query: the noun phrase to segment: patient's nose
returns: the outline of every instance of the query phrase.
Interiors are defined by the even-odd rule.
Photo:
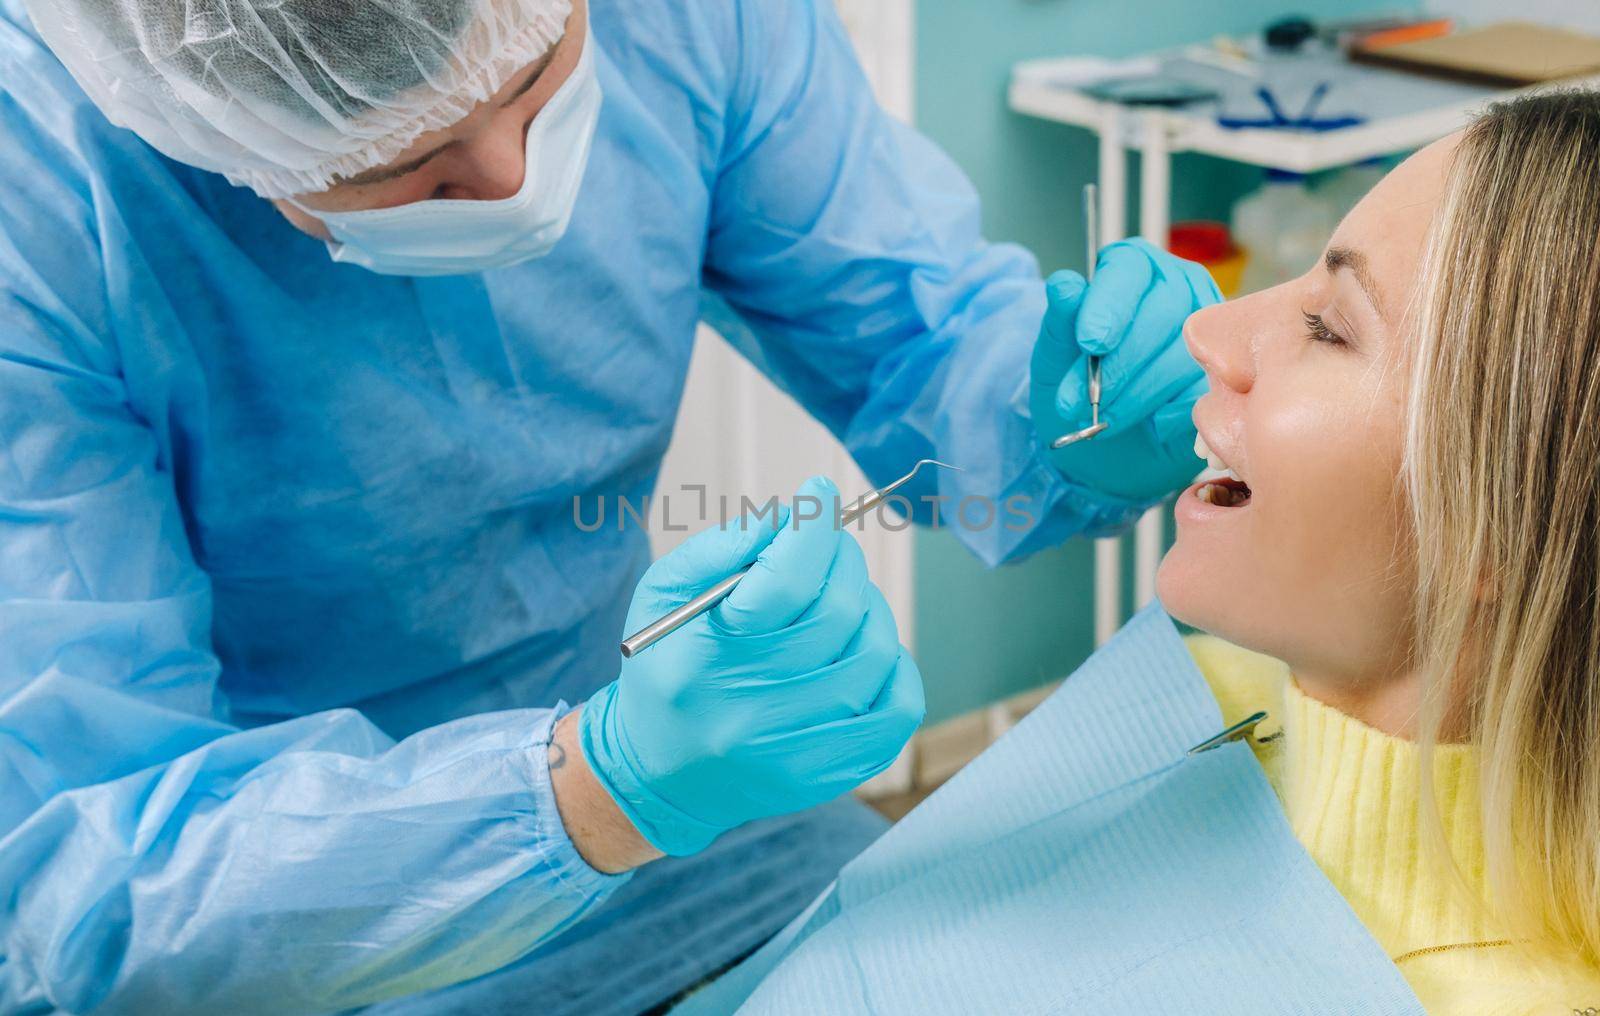
[[[1218,304],[1203,309],[1190,316],[1183,329],[1183,337],[1191,354],[1206,372],[1213,386],[1222,386],[1240,393],[1247,392],[1253,383],[1255,368],[1251,338],[1254,328],[1246,299]]]

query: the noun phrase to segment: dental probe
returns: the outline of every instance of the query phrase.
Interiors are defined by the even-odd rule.
[[[1091,355],[1087,357],[1088,393],[1091,409],[1091,421],[1089,426],[1081,430],[1060,436],[1051,443],[1051,449],[1060,449],[1095,436],[1107,429],[1108,424],[1100,420],[1101,383],[1101,365],[1099,356]],[[1085,275],[1086,280],[1092,280],[1100,246],[1097,187],[1093,182],[1085,185],[1083,193],[1084,213],[1087,237],[1088,259]]]
[[[751,568],[746,567],[722,580],[705,591],[627,638],[620,645],[622,657],[630,658],[653,645],[694,618],[715,606],[737,586]],[[905,475],[885,487],[869,491],[841,511],[838,524],[841,528],[857,521],[882,503],[898,489],[914,478],[923,466],[930,465],[960,471],[959,467],[931,459],[922,459]]]

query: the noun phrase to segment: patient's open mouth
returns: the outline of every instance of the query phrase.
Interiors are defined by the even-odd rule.
[[[1239,507],[1248,502],[1251,495],[1250,488],[1240,480],[1226,476],[1207,481],[1196,488],[1195,495],[1198,499],[1206,503],[1225,507]]]
[[[1216,475],[1207,476],[1195,489],[1195,497],[1206,503],[1223,507],[1239,507],[1247,504],[1251,497],[1250,487],[1224,460],[1209,448],[1203,438],[1197,434],[1195,445],[1195,455],[1206,460],[1210,468]]]

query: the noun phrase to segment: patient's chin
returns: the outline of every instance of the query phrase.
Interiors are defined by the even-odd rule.
[[[1181,540],[1164,557],[1157,575],[1156,592],[1162,607],[1175,619],[1198,630],[1237,642],[1251,628],[1250,619],[1244,616],[1246,605],[1229,594],[1227,583],[1218,581],[1218,576],[1226,573],[1226,569],[1185,549]]]
[[[1165,554],[1158,571],[1156,585],[1157,597],[1164,609],[1174,618],[1184,623],[1203,630],[1210,630],[1206,622],[1215,623],[1218,619],[1207,616],[1215,612],[1215,596],[1206,596],[1201,582],[1203,578],[1202,569],[1186,555],[1180,544],[1176,544]]]

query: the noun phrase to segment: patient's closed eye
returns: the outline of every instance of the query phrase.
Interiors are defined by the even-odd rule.
[[[1310,340],[1341,346],[1347,345],[1345,339],[1330,330],[1322,316],[1308,312],[1303,312],[1302,315]]]

